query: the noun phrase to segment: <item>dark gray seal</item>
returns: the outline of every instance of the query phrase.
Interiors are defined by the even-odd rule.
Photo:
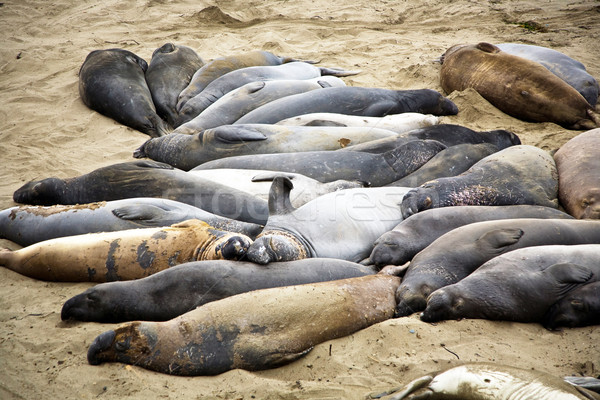
[[[154,137],[162,136],[170,132],[171,128],[158,115],[152,100],[152,96],[146,82],[145,73],[148,67],[146,61],[129,51],[121,49],[107,49],[105,50],[95,50],[89,53],[79,71],[79,92],[82,100],[86,106],[127,126]]]
[[[131,162],[119,163],[97,169],[87,174],[67,179],[51,178],[30,182],[15,191],[12,199],[18,203],[34,205],[77,204],[137,197],[152,197],[165,198],[189,204],[218,215],[251,223],[265,224],[268,214],[268,206],[266,201],[228,186],[216,183],[174,168],[167,164],[143,160]]]
[[[62,308],[61,320],[73,319],[83,321],[107,322],[111,323],[140,320],[153,321],[165,321],[176,317],[204,304],[238,294],[261,289],[343,279],[373,274],[375,270],[348,261],[318,258],[285,262],[276,262],[263,267],[251,262],[222,260],[192,262],[178,265],[144,278],[130,281],[104,283],[95,286],[67,300]]]
[[[348,87],[334,87],[290,96],[270,102],[250,112],[235,123],[275,123],[294,116],[317,112],[326,112],[353,115],[380,117],[390,114],[409,112],[438,115],[455,115],[459,112],[455,104],[435,90],[428,89],[412,90],[393,90],[389,89],[346,86]]]
[[[416,188],[405,196],[402,205],[403,217],[407,218],[416,213],[431,208],[461,205],[518,205],[522,204],[539,205],[558,208],[558,175],[555,162],[548,152],[531,145],[516,145],[492,154],[479,161],[466,171],[458,176],[441,178],[430,181]]]
[[[594,282],[582,286],[572,291],[560,300],[552,305],[544,317],[542,323],[548,330],[556,330],[561,327],[578,327],[596,325],[600,325],[600,282]]]
[[[584,245],[552,245],[521,248],[498,256],[485,263],[474,272],[457,283],[438,289],[431,293],[427,300],[427,306],[421,315],[421,321],[430,322],[451,319],[471,318],[520,322],[542,322],[544,316],[553,304],[559,301],[571,291],[585,284],[597,281],[600,277],[600,244],[588,244]]]
[[[10,240],[22,246],[27,246],[45,240],[66,236],[72,236],[88,233],[117,231],[130,229],[168,226],[191,219],[201,220],[218,229],[245,234],[253,239],[262,231],[262,225],[247,223],[219,216],[193,206],[172,200],[156,198],[130,198],[105,202],[70,205],[38,206],[17,206],[0,211],[0,237]]]
[[[600,244],[600,221],[585,221],[566,219],[531,219],[521,218],[496,221],[485,221],[459,227],[441,236],[414,257],[408,267],[396,294],[397,304],[396,317],[405,316],[425,309],[427,303],[426,299],[434,290],[456,283],[470,274],[483,264],[496,256],[521,248],[546,245]]]
[[[149,65],[145,75],[149,90],[150,90],[157,114],[167,121],[172,127],[177,117],[177,104],[179,93],[186,88],[195,72],[204,65],[204,62],[198,54],[189,47],[167,43],[154,51]]]
[[[231,157],[210,161],[200,165],[192,170],[198,170],[222,168],[259,169],[298,173],[323,182],[330,182],[338,180],[350,180],[366,182],[373,186],[382,186],[409,174],[417,169],[446,146],[436,141],[412,141],[380,155],[360,152],[318,151],[272,154],[261,154]]]
[[[534,61],[539,63],[577,90],[587,100],[590,105],[595,106],[597,102],[599,93],[599,86],[597,80],[588,73],[584,65],[580,62],[558,51],[545,47],[532,45],[512,43],[503,43],[495,45],[501,50],[507,53]]]
[[[366,127],[342,127],[286,126],[270,124],[244,124],[242,125],[224,125],[208,129],[193,135],[173,133],[163,137],[148,140],[134,152],[133,157],[138,158],[147,157],[156,161],[164,162],[183,170],[189,170],[206,162],[227,157],[247,155],[336,150],[348,145],[363,143],[376,139],[396,136],[395,132],[382,129]]]
[[[367,262],[381,267],[387,265],[402,265],[409,261],[419,252],[425,248],[442,235],[458,227],[472,223],[482,221],[518,218],[553,218],[574,219],[570,215],[556,209],[548,207],[527,205],[517,205],[515,206],[455,206],[430,209],[416,214],[404,220],[390,231],[382,235],[375,241],[373,250]]]

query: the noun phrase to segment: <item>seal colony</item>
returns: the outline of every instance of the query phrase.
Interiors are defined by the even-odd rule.
[[[276,367],[292,361],[303,356],[315,345],[329,339],[345,335],[392,317],[397,307],[397,300],[394,296],[400,284],[399,277],[379,275],[343,281],[336,281],[292,287],[284,283],[282,288],[262,289],[246,294],[239,294],[221,299],[164,323],[135,322],[99,335],[88,348],[88,360],[93,365],[108,361],[119,361],[166,373],[184,375],[214,375],[233,368],[253,370]],[[249,239],[232,246],[235,250],[233,258],[248,257],[250,261],[262,262],[262,254],[253,250],[262,247],[270,250],[268,261],[287,259],[288,248],[280,244],[274,237],[278,230],[289,234],[283,238],[292,241],[295,246],[291,259],[325,256],[358,261],[366,257],[373,246],[376,237],[389,230],[404,218],[408,220],[415,218],[431,205],[435,207],[442,206],[435,203],[445,200],[445,196],[455,199],[459,197],[474,201],[443,204],[443,206],[455,206],[459,204],[487,204],[500,207],[519,207],[511,204],[532,204],[548,208],[557,213],[558,201],[556,193],[560,174],[552,164],[552,158],[537,148],[531,158],[538,162],[529,162],[529,158],[522,153],[515,157],[507,157],[498,164],[506,161],[512,168],[497,168],[495,164],[472,179],[489,185],[481,192],[473,192],[475,197],[439,188],[436,194],[417,200],[416,204],[426,204],[425,207],[400,206],[400,200],[395,205],[396,218],[388,220],[384,230],[377,226],[382,218],[369,216],[370,220],[361,225],[349,226],[342,224],[337,218],[316,216],[317,224],[307,224],[311,240],[304,235],[299,239],[285,229],[298,231],[308,218],[304,218],[299,227],[283,219],[284,215],[297,213],[297,209],[290,207],[290,197],[291,185],[285,176],[288,171],[280,171],[283,175],[274,177],[269,203],[268,219],[255,218],[249,222],[266,224],[265,229],[252,247]],[[428,152],[411,159],[418,152],[412,147],[423,146],[423,142],[412,140],[403,145],[403,157],[397,157],[399,152],[378,154],[374,151],[372,156],[364,156],[365,152],[350,148],[345,152],[322,149],[323,158],[301,159],[300,165],[327,169],[328,158],[358,156],[365,157],[364,167],[353,166],[361,172],[372,169],[372,175],[350,175],[342,178],[363,180],[376,187],[399,181],[388,177],[381,178],[378,167],[388,165],[401,175],[393,177],[400,179],[427,165],[429,161],[442,151],[456,148],[458,144],[447,144],[427,139]],[[259,111],[270,118],[291,118],[280,113],[289,105],[279,109],[272,105],[281,100],[283,104],[296,104],[308,107],[321,104],[316,99],[321,96],[329,101],[335,93],[354,93],[356,88],[341,87],[337,88],[322,87],[301,96],[296,94],[273,100],[251,112]],[[424,100],[435,105],[401,108],[410,112],[418,111],[443,115],[452,115],[458,112],[456,105],[439,93],[424,88],[424,92],[419,92],[408,103]],[[54,204],[58,202],[76,202],[80,200],[64,200],[59,196],[68,191],[54,181],[55,185],[46,190],[46,183],[37,182],[27,186],[15,193],[15,200],[26,202],[40,194],[51,192],[50,200],[40,200],[40,204]],[[370,95],[375,93],[375,107],[364,107],[364,114],[386,115],[390,112],[398,112],[381,92],[372,88],[361,88]],[[323,195],[306,204],[308,211],[313,201],[319,212],[326,212],[328,207],[338,205],[329,198],[340,198],[351,191],[347,188],[344,192]],[[486,149],[487,154],[479,159],[491,156],[495,161],[503,157],[500,153],[522,151],[525,146],[516,141],[503,148]],[[232,133],[218,137],[221,141],[247,144],[254,139],[248,136],[235,137]],[[162,187],[154,179],[142,181],[128,195],[139,194],[140,189]],[[6,254],[0,260],[24,273],[24,269],[15,266],[20,263],[9,258],[8,254],[27,253],[27,248]],[[93,190],[94,194],[107,195],[103,191],[112,180],[99,180]],[[92,183],[80,179],[70,191],[81,193]],[[498,201],[505,192],[516,196],[517,202]],[[374,193],[382,188],[362,188],[354,191],[358,193]],[[70,239],[65,252],[85,253],[73,248],[74,242]],[[175,119],[168,112],[160,111],[171,125],[176,124]],[[588,126],[579,119],[586,119],[582,116],[574,123],[567,122],[570,127]],[[452,177],[449,186],[454,185],[467,175],[460,173],[457,178]],[[525,316],[526,321],[543,321],[541,310],[530,320]],[[399,172],[396,163],[408,160],[408,166]],[[264,299],[272,297],[280,300],[272,307]],[[227,158],[231,153],[225,150],[219,161],[230,162]],[[171,53],[178,47],[165,45],[161,49]],[[312,179],[328,181],[334,178],[314,175]],[[257,307],[261,312],[249,313],[245,307]],[[331,228],[318,224],[322,219],[332,223]],[[418,184],[422,187],[412,189],[418,193],[431,187]],[[367,245],[351,242],[355,237],[366,241]],[[342,297],[344,302],[328,302],[329,297],[333,298]],[[249,314],[254,318],[248,327],[245,318]],[[68,258],[63,264],[82,264]],[[169,107],[172,113],[173,96],[169,96]],[[232,126],[243,128],[242,119]],[[592,283],[589,278],[579,280],[587,285]],[[321,247],[330,252],[309,251]],[[333,293],[322,298],[314,293],[329,293]],[[563,297],[547,299],[562,303]],[[454,166],[454,161],[444,161],[444,165]],[[187,195],[191,190],[186,187],[180,191]],[[324,110],[340,113],[348,109]],[[52,248],[61,252],[61,246],[53,244]],[[560,263],[570,265],[571,261],[561,259]],[[211,165],[204,165],[200,170],[209,170]],[[29,254],[25,257],[28,261],[36,259]],[[164,165],[156,169],[173,170]],[[249,166],[268,169],[261,164]],[[111,200],[107,198],[93,198],[98,201]],[[369,161],[368,157],[376,159],[379,164]],[[560,267],[557,274],[561,275],[565,267]],[[376,233],[366,231],[376,226]],[[169,134],[164,138],[176,138],[174,134]],[[43,275],[35,275],[40,279],[49,279]],[[329,124],[321,121],[310,125]],[[193,173],[180,176],[188,179]],[[268,104],[274,108],[260,109]],[[184,110],[185,104],[174,109]],[[449,52],[443,63],[449,62]],[[263,154],[251,156],[257,160]],[[282,195],[277,191],[283,189],[287,191]],[[345,137],[338,140],[340,144],[344,143]],[[518,175],[522,169],[528,174]],[[30,198],[23,193],[34,193]],[[561,287],[561,296],[567,291]],[[114,235],[124,235],[122,230]],[[496,191],[491,195],[485,190]],[[389,188],[391,192],[401,188]],[[358,217],[368,215],[364,211]],[[586,186],[594,187],[593,181]],[[237,218],[242,218],[236,214],[229,213]],[[491,180],[482,181],[482,176]],[[573,304],[573,299],[564,296]],[[553,304],[544,304],[547,309]],[[261,121],[265,125],[273,122]],[[219,187],[219,191],[230,190]],[[200,188],[194,197],[204,189]],[[237,198],[238,194],[233,193],[233,198]],[[161,137],[154,142],[162,142]],[[383,104],[378,103],[384,97]],[[340,228],[340,232],[331,233]],[[222,125],[213,129],[221,129]]]

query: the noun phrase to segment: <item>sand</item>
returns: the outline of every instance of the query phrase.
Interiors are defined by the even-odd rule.
[[[12,192],[28,181],[53,176],[64,178],[79,175],[110,164],[132,160],[132,152],[149,137],[88,109],[79,98],[77,72],[89,51],[114,47],[129,49],[149,62],[153,51],[168,41],[193,47],[205,60],[262,48],[281,55],[321,61],[321,65],[361,70],[361,74],[343,79],[350,85],[402,89],[430,88],[440,90],[438,57],[452,44],[484,41],[534,44],[554,48],[584,63],[593,76],[600,78],[600,5],[597,1],[425,0],[356,0],[338,4],[324,0],[210,1],[83,1],[57,0],[50,3],[26,0],[0,2],[0,160],[0,208],[13,207]],[[560,376],[575,374],[597,375],[600,367],[600,332],[595,326],[550,333],[539,325],[469,320],[425,324],[415,316],[385,321],[353,335],[318,345],[307,356],[285,367],[259,372],[236,370],[212,377],[174,377],[120,364],[88,365],[85,354],[90,343],[100,333],[111,328],[109,324],[60,322],[60,310],[64,301],[91,286],[87,284],[52,283],[32,280],[0,267],[0,399],[23,398],[110,399],[131,398],[312,399],[356,399],[400,385],[427,372],[468,361],[489,361],[542,370]],[[552,152],[577,133],[550,123],[525,123],[501,113],[473,91],[448,94],[461,110],[457,116],[444,117],[442,122],[459,124],[478,130],[507,129],[517,133],[523,142]],[[537,29],[525,29],[525,21],[535,21]]]

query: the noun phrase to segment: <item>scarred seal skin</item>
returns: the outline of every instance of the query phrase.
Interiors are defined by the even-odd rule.
[[[79,71],[79,92],[82,100],[86,106],[127,126],[154,137],[162,136],[169,133],[172,129],[158,115],[152,100],[152,96],[146,82],[145,73],[148,67],[146,61],[129,51],[121,49],[107,49],[105,50],[95,50],[89,53]]]
[[[552,305],[544,317],[542,323],[548,330],[555,330],[561,327],[577,327],[597,325],[600,324],[600,282],[594,282],[585,285],[572,291],[562,299]]]
[[[168,374],[189,376],[218,374],[232,369],[259,370],[277,367],[302,357],[314,346],[325,341],[344,336],[392,317],[395,303],[393,294],[400,281],[398,277],[378,275],[360,277],[319,283],[258,290],[233,296],[206,304],[167,322],[131,322],[100,334],[89,347],[87,357],[90,364],[95,365],[105,362],[121,362]]]
[[[537,122],[553,122],[571,129],[591,129],[600,125],[600,120],[594,113],[592,105],[575,89],[539,63],[501,51],[497,46],[483,42],[478,44],[464,45],[456,45],[449,48],[442,57],[441,86],[446,93],[473,88],[494,106],[512,116],[523,120]]]
[[[458,176],[441,178],[430,181],[414,189],[406,195],[401,206],[404,219],[416,213],[431,208],[464,205],[514,205],[527,204],[558,208],[558,175],[554,159],[545,151],[532,145],[517,145],[512,146],[483,158],[466,171]]]
[[[558,196],[560,203],[568,213],[579,219],[600,219],[600,132],[600,128],[584,132],[571,139],[557,150],[554,157],[557,167],[559,179]]]
[[[70,282],[104,282],[122,280],[139,279],[181,263],[198,260],[227,259],[236,260],[244,256],[252,241],[248,236],[217,230],[200,220],[189,220],[169,227],[138,229],[71,236],[44,241],[18,250],[0,250],[0,265],[26,276],[47,281]]]
[[[550,400],[556,399],[567,400],[589,400],[600,399],[599,395],[586,389],[570,384],[563,379],[536,369],[524,369],[496,363],[467,363],[439,371],[416,379],[401,388],[394,390],[392,396],[376,396],[385,400],[420,399],[445,400],[474,400],[523,399]]]
[[[142,279],[99,284],[67,300],[62,308],[61,315],[62,320],[73,319],[84,321],[109,322],[119,322],[140,320],[157,321],[165,321],[176,317],[204,304],[238,294],[261,289],[343,279],[374,274],[374,269],[347,261],[321,258],[313,258],[287,262],[277,262],[264,266],[242,261],[218,260],[190,262],[175,266]]]

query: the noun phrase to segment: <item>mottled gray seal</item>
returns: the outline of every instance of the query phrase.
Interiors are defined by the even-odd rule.
[[[595,219],[600,219],[600,176],[598,172],[600,168],[600,128],[584,132],[576,136],[560,147],[554,155],[559,178],[558,197],[561,204],[567,212],[576,218]]]
[[[219,216],[193,206],[172,200],[156,198],[129,198],[120,200],[71,205],[37,206],[17,206],[0,211],[0,237],[10,240],[22,246],[27,246],[45,240],[66,236],[72,236],[88,233],[116,231],[130,229],[168,226],[190,219],[199,219],[218,229],[245,234],[253,239],[263,229],[262,225],[247,223]]]
[[[265,224],[268,214],[267,202],[228,186],[205,180],[181,170],[176,169],[167,164],[144,160],[131,162],[119,163],[97,169],[87,174],[68,179],[48,178],[38,181],[29,182],[14,192],[13,198],[16,203],[39,205],[76,204],[115,200],[134,197],[159,197],[184,202],[218,215],[251,223]]]
[[[210,161],[200,165],[192,170],[199,170],[221,168],[262,169],[285,172],[299,173],[322,182],[330,182],[338,180],[352,180],[366,182],[374,186],[381,186],[399,179],[416,170],[433,156],[446,147],[438,141],[412,141],[382,154],[372,154],[360,152],[316,151],[295,153],[261,154],[231,157]]]
[[[553,122],[571,129],[589,129],[600,126],[600,118],[595,115],[593,108],[578,91],[537,62],[509,54],[488,43],[480,43],[475,45],[455,45],[448,49],[442,57],[441,86],[446,93],[473,88],[483,97],[500,110],[512,116],[526,121],[543,122]]]
[[[67,300],[62,308],[61,315],[62,320],[72,319],[84,321],[109,322],[119,322],[140,320],[153,321],[165,321],[190,311],[204,304],[238,294],[261,289],[343,279],[374,274],[375,270],[348,261],[318,258],[274,263],[265,266],[260,266],[252,262],[221,260],[191,262],[178,265],[144,278],[130,281],[110,282],[99,284]]]
[[[145,77],[145,72],[148,67],[146,61],[129,51],[121,49],[107,49],[105,50],[95,50],[89,53],[79,71],[79,92],[82,100],[86,106],[127,126],[154,137],[162,136],[170,132],[171,128],[157,115]]]
[[[177,117],[177,104],[179,93],[186,88],[195,72],[205,64],[201,58],[194,50],[189,47],[171,43],[167,43],[162,46],[153,52],[151,61],[145,74],[147,84],[152,96],[152,98],[157,114],[167,121],[172,127]]]
[[[371,250],[373,241],[401,221],[401,213],[398,205],[409,188],[390,187],[386,188],[369,188],[347,189],[323,195],[298,208],[291,206],[289,195],[293,185],[291,181],[284,177],[276,177],[273,181],[269,199],[269,218],[263,231],[256,239],[255,245],[251,246],[247,255],[248,260],[261,264],[277,261],[287,261],[315,257],[334,258],[358,262],[367,256]]]
[[[553,304],[543,318],[542,324],[548,329],[555,330],[561,327],[580,327],[600,324],[600,282],[596,281],[591,283],[586,284],[572,291],[560,300]]]
[[[573,219],[570,215],[556,209],[548,207],[528,205],[517,205],[515,206],[455,206],[430,209],[416,214],[404,220],[390,231],[383,234],[375,241],[373,250],[367,262],[380,266],[391,265],[402,265],[409,261],[419,252],[425,248],[442,235],[458,227],[472,223],[482,221],[515,218],[554,218]]]
[[[459,227],[441,236],[420,252],[412,259],[403,277],[402,283],[395,296],[398,302],[396,316],[405,316],[425,309],[427,297],[434,291],[440,288],[457,282],[469,275],[484,263],[497,256],[520,248],[545,245],[561,245],[600,244],[600,221],[584,221],[568,219],[532,219],[521,218],[479,222]]]
[[[393,90],[389,89],[347,86],[347,87],[333,87],[290,96],[270,102],[250,112],[235,123],[275,123],[284,119],[304,114],[319,112],[325,112],[364,116],[380,117],[388,115],[409,112],[438,115],[455,115],[459,112],[455,104],[435,90],[428,89],[412,90]]]
[[[176,168],[187,171],[209,161],[229,157],[246,155],[336,150],[349,145],[363,143],[381,138],[394,137],[396,133],[388,130],[368,127],[342,127],[284,126],[269,124],[244,124],[242,125],[224,125],[208,129],[193,135],[173,133],[163,137],[148,140],[134,152],[133,157],[138,158],[147,157],[151,159],[169,164]]]
[[[521,248],[498,256],[485,263],[470,275],[458,282],[433,291],[427,299],[427,306],[421,315],[421,319],[426,322],[432,322],[449,319],[472,318],[521,322],[542,322],[544,316],[551,306],[577,287],[600,279],[600,244],[587,244],[585,245],[552,245]]]
[[[136,229],[111,232],[94,233],[53,239],[37,243],[18,250],[0,250],[0,265],[26,276],[40,280],[66,282],[101,282],[136,279],[144,277],[181,263],[198,260],[225,259],[235,260],[243,257],[252,240],[244,235],[217,230],[202,221],[196,220],[188,220],[168,227]]]
[[[558,208],[558,176],[554,159],[545,151],[532,145],[517,145],[512,146],[483,158],[466,171],[458,176],[441,178],[430,181],[414,189],[405,196],[402,205],[403,217],[407,218],[414,214],[429,208],[444,207],[458,205],[517,205],[522,204],[539,205]]]

